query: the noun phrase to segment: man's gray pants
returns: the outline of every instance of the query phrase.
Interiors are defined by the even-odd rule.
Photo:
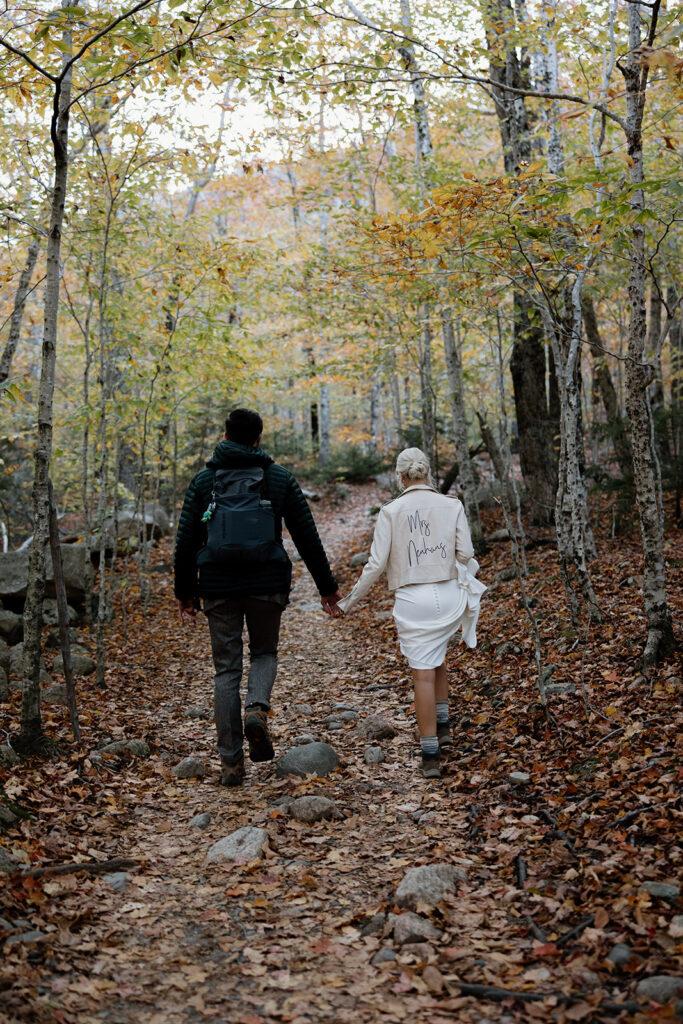
[[[250,659],[245,707],[257,703],[268,709],[277,669],[277,652],[282,605],[274,601],[249,597],[212,602],[205,609],[209,624],[215,673],[214,705],[219,754],[225,763],[232,764],[239,760],[242,754],[244,738],[240,689],[243,670],[243,626],[245,619],[248,631]]]

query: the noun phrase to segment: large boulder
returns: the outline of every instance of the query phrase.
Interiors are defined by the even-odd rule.
[[[288,806],[289,814],[298,822],[311,823],[327,819],[339,819],[343,816],[335,802],[325,797],[313,795],[306,795],[292,800]]]
[[[154,503],[146,503],[144,513],[136,510],[125,510],[120,513],[118,519],[118,535],[119,541],[139,541],[144,528],[145,540],[157,540],[170,533],[170,522],[167,514],[162,507]],[[108,535],[113,536],[114,523],[112,519],[105,521],[105,530]]]
[[[21,615],[6,609],[0,610],[0,635],[11,645],[21,642],[23,638],[23,619]]]
[[[27,591],[30,549],[25,548],[17,551],[0,553],[0,598],[7,602],[22,606]],[[86,557],[85,547],[80,544],[61,544],[64,579],[68,602],[82,605],[92,570],[91,562]],[[54,578],[51,555],[48,549],[46,553],[46,596],[55,597]]]
[[[289,749],[280,759],[277,765],[276,773],[280,778],[290,774],[301,776],[312,774],[320,776],[326,776],[337,767],[339,760],[335,750],[328,744],[321,742],[314,742]]]
[[[9,674],[10,668],[10,649],[8,644],[5,640],[0,638],[0,668],[4,670],[6,674]]]
[[[454,866],[446,864],[437,864],[411,868],[406,874],[396,890],[396,902],[399,906],[414,910],[419,905],[436,906],[446,894],[456,892],[459,882],[466,880],[466,875],[462,870]]]

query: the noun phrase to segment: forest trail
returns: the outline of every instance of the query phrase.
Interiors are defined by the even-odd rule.
[[[355,615],[336,623],[324,616],[312,580],[298,562],[291,605],[284,616],[272,725],[277,757],[303,732],[332,744],[341,758],[339,770],[322,779],[275,778],[273,764],[248,765],[246,786],[237,790],[220,789],[212,714],[212,670],[206,621],[183,629],[177,621],[169,573],[156,572],[152,615],[143,620],[131,595],[126,640],[117,619],[110,647],[109,688],[103,695],[81,692],[84,719],[96,740],[144,738],[152,748],[150,758],[74,755],[23,770],[7,788],[17,801],[30,799],[37,821],[22,824],[37,864],[125,857],[138,862],[121,876],[49,875],[16,886],[15,899],[24,898],[24,925],[43,937],[6,946],[4,998],[12,1021],[56,1021],[60,1024],[269,1024],[273,1022],[362,1022],[604,1019],[649,1020],[644,1014],[620,1014],[614,1004],[632,998],[635,979],[672,972],[676,947],[672,904],[642,893],[642,882],[670,880],[676,872],[676,789],[670,769],[676,729],[666,680],[632,705],[620,705],[611,721],[580,722],[580,699],[574,694],[555,697],[556,730],[549,730],[534,704],[533,678],[522,652],[513,583],[484,605],[477,653],[453,647],[456,748],[440,783],[421,779],[410,694],[383,583]],[[396,912],[395,889],[411,867],[429,863],[455,864],[468,878],[434,910],[418,905],[418,914],[436,930],[402,946],[378,914]],[[362,485],[339,504],[326,501],[313,507],[322,536],[346,590],[359,571],[345,568],[351,553],[366,549],[373,521],[367,511],[384,498],[373,485]],[[243,865],[206,864],[210,845],[248,824],[268,831],[263,859]],[[396,737],[379,741],[387,760],[367,765],[356,721],[329,730],[325,721],[339,703],[357,712],[359,721],[379,712],[396,728]],[[304,824],[288,816],[277,800],[314,793],[334,800],[343,818]],[[486,1001],[461,993],[457,981],[549,995],[540,1003]],[[633,759],[632,770],[613,755],[620,738],[598,744],[616,723],[630,722],[629,744],[619,754]],[[171,769],[186,756],[198,757],[207,767],[206,778],[178,780]],[[627,968],[616,970],[604,958],[617,942],[628,942],[634,956]],[[482,578],[487,584],[510,555],[499,547],[482,561]],[[642,722],[657,716],[657,733],[639,746]],[[616,668],[623,685],[626,669],[608,660],[600,701]],[[530,773],[528,786],[511,786],[507,776],[514,769]],[[658,813],[638,815],[643,787]],[[541,548],[533,552],[539,571],[555,557]],[[188,825],[195,815],[208,812],[212,819],[204,829]],[[636,807],[632,821],[615,830],[614,819]],[[570,996],[569,1015],[558,1001],[558,992]],[[539,586],[553,586],[548,572],[541,571]],[[582,758],[570,745],[576,740],[586,745]],[[309,703],[311,715],[293,709]],[[371,961],[384,948],[384,963]]]

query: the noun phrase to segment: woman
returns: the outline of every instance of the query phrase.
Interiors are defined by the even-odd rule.
[[[445,659],[448,642],[458,628],[462,626],[462,639],[469,648],[476,646],[476,626],[481,595],[487,588],[474,577],[478,567],[463,506],[457,498],[441,494],[432,486],[428,458],[419,448],[407,448],[398,455],[396,474],[403,493],[380,509],[368,563],[350,594],[337,605],[345,614],[358,603],[385,570],[390,589],[395,591],[394,616],[402,652],[408,660],[413,676],[416,716],[420,737],[423,771],[426,778],[440,778],[440,750],[452,746],[448,705],[448,683]]]

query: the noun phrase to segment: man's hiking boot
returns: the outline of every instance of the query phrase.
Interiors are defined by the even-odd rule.
[[[424,779],[441,778],[440,759],[438,754],[432,756],[422,754],[422,764]]]
[[[245,777],[245,769],[244,758],[242,755],[237,762],[233,763],[223,762],[220,780],[220,785],[228,787],[237,787],[243,784]]]
[[[449,723],[437,723],[437,735],[440,751],[450,751],[453,746],[453,740]]]
[[[256,705],[245,709],[244,732],[248,742],[250,759],[254,762],[264,762],[274,759],[274,748],[268,732],[267,719],[267,712],[263,707]]]

